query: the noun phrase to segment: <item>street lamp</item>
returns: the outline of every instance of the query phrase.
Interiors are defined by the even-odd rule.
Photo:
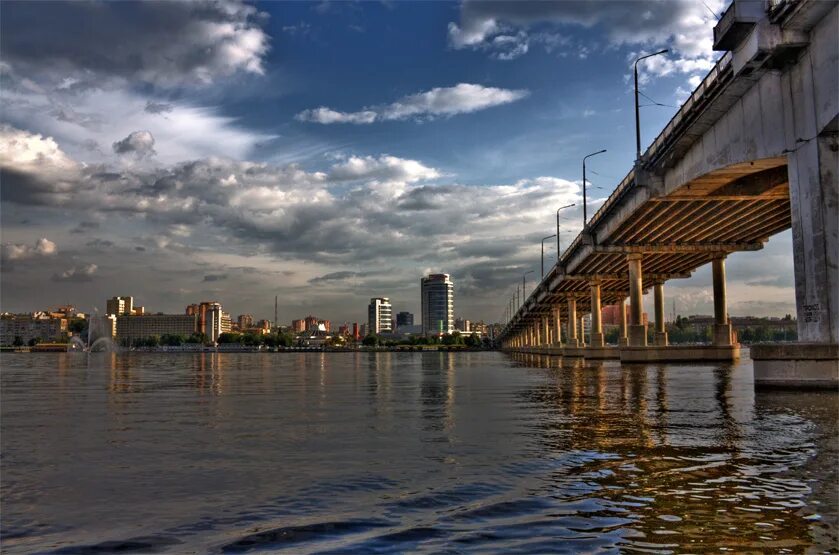
[[[587,222],[587,211],[586,188],[586,159],[593,156],[606,152],[606,150],[605,149],[586,155],[583,159],[583,225],[584,230]]]
[[[558,208],[556,212],[556,227],[557,233],[556,231],[557,245],[557,264],[559,261],[561,248],[560,250],[560,222],[559,213],[561,210],[575,206],[575,203],[573,203],[568,205]]]
[[[641,144],[640,133],[639,110],[639,103],[638,74],[637,67],[639,62],[647,58],[667,53],[670,49],[663,49],[663,50],[637,58],[634,63],[634,89],[635,111],[636,143],[636,162],[641,160]]]
[[[523,273],[522,290],[522,305],[526,298],[525,296],[526,282],[526,275],[530,273],[535,273],[535,271],[534,270],[530,270]]]
[[[554,237],[558,235],[556,234],[552,234],[552,235],[545,237],[541,240],[541,273],[543,279],[544,277],[544,245],[546,240]]]

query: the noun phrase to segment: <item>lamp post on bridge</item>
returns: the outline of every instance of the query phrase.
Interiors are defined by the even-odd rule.
[[[544,278],[544,251],[545,241],[554,237],[558,235],[557,234],[553,234],[543,238],[541,241],[541,274],[543,280]]]
[[[637,67],[639,62],[647,58],[667,53],[670,49],[663,49],[663,50],[637,58],[634,63],[634,90],[635,112],[636,144],[636,162],[640,161],[641,157],[640,121],[639,120],[639,103],[638,74]]]
[[[522,284],[522,297],[520,306],[522,305],[526,298],[526,292],[525,294],[526,286],[526,276],[530,273],[535,273],[535,271],[534,270],[530,270],[523,273]]]
[[[561,210],[575,206],[575,202],[561,207],[557,209],[556,214],[556,227],[557,249],[557,263],[559,262],[561,249],[560,248],[560,222],[559,213]]]
[[[587,211],[586,188],[586,159],[593,156],[606,152],[606,150],[605,149],[586,155],[583,159],[583,228],[585,229],[587,222]]]

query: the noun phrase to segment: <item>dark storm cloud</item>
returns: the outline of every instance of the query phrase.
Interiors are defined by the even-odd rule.
[[[4,4],[0,30],[0,44],[5,62],[16,68],[21,67],[38,74],[49,72],[72,77],[72,84],[98,77],[117,77],[163,85],[190,83],[207,83],[238,71],[262,73],[262,56],[267,52],[269,39],[259,25],[264,18],[254,7],[230,0],[217,2],[14,2]]]
[[[348,280],[352,278],[359,278],[373,275],[373,272],[338,271],[313,278],[309,280],[310,284],[328,283]]]
[[[174,108],[172,104],[160,102],[147,101],[144,110],[145,112],[153,114],[161,114],[171,112]]]
[[[88,221],[81,221],[78,225],[70,230],[70,233],[79,234],[87,233],[87,232],[99,229],[100,225],[98,222]]]
[[[227,274],[208,274],[203,277],[203,282],[215,282],[227,280],[228,276]]]
[[[133,155],[139,158],[146,158],[155,154],[154,146],[155,142],[153,135],[147,131],[134,131],[122,140],[114,142],[112,146],[115,153],[122,155]]]
[[[95,249],[106,249],[115,246],[115,243],[109,240],[105,240],[97,238],[89,241],[85,244],[88,247]]]

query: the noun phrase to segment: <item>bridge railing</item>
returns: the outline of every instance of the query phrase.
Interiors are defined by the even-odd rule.
[[[682,132],[681,124],[687,120],[691,111],[697,107],[703,97],[715,84],[724,71],[730,66],[732,58],[731,53],[727,53],[721,57],[701,82],[696,87],[642,156],[642,160],[651,160],[676,136]],[[594,214],[590,221],[590,227],[594,227],[605,215],[622,195],[634,185],[634,169],[628,173]],[[564,252],[560,259],[565,261],[566,257],[570,256],[579,245],[581,240],[581,235],[578,235]]]
[[[699,108],[703,104],[704,96],[713,89],[725,71],[729,69],[732,59],[731,52],[726,52],[718,61],[685,101],[642,156],[642,161],[651,161],[659,154],[677,137],[684,131],[683,127],[693,115],[692,111]],[[590,219],[589,227],[593,227],[601,220],[623,195],[635,186],[635,176],[633,168],[621,181]],[[572,242],[563,252],[559,258],[561,262],[566,262],[580,245],[582,240],[582,234],[578,234]],[[527,304],[531,296],[537,294],[545,279],[551,279],[554,273],[552,269],[547,274],[526,299],[523,306]],[[518,313],[510,320],[515,320]]]

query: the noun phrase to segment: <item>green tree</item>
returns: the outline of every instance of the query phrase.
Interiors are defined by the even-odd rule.
[[[243,335],[236,333],[226,332],[219,335],[217,342],[220,344],[225,344],[242,343]]]
[[[378,346],[379,342],[379,337],[374,334],[369,334],[363,339],[362,344],[366,346],[374,346],[372,347]]]
[[[167,346],[179,346],[186,342],[186,338],[182,335],[176,334],[163,334],[160,338],[160,344]]]
[[[76,334],[83,332],[87,327],[87,320],[80,318],[72,318],[68,323],[68,332],[78,333]]]
[[[38,338],[31,338],[28,343],[28,344],[30,347],[34,347],[36,345],[40,342],[40,339]]]
[[[205,334],[201,333],[193,333],[190,337],[185,340],[186,343],[193,344],[202,344],[206,343],[208,338]]]
[[[19,336],[15,336],[13,342],[13,346],[18,347],[25,345],[23,339]]]

